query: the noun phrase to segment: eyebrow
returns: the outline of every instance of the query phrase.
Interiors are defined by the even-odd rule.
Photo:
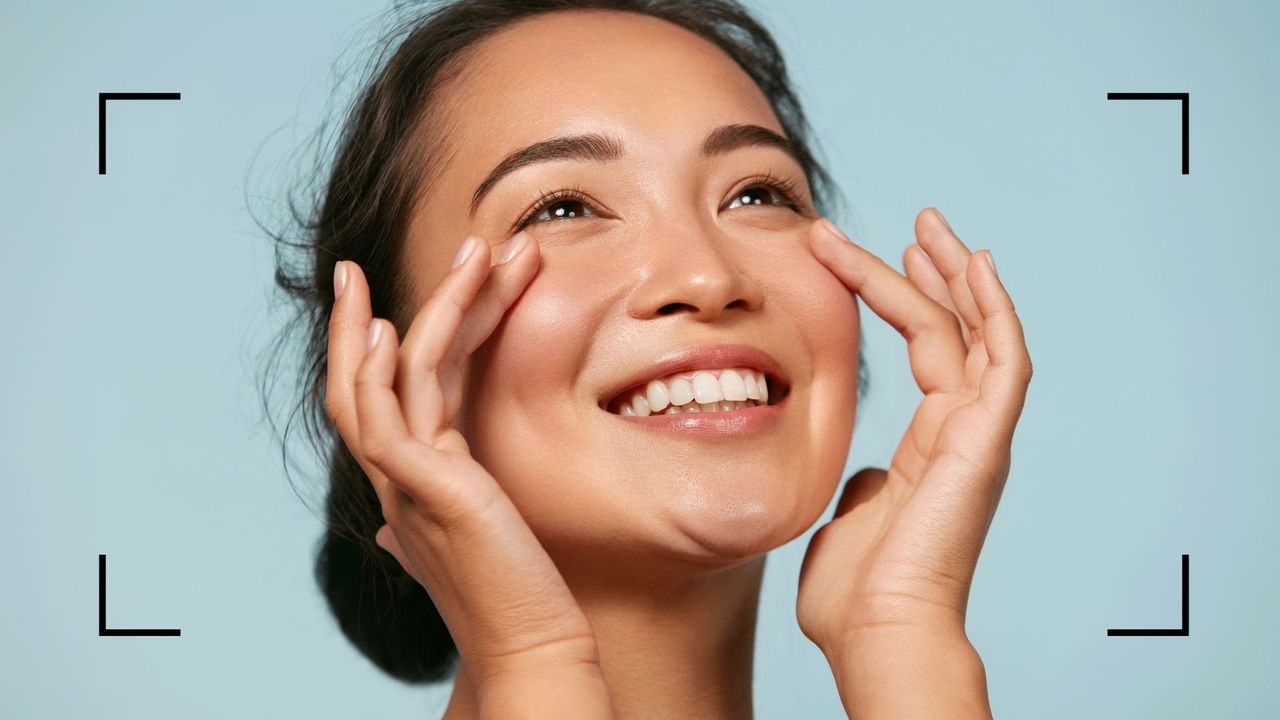
[[[596,133],[557,137],[537,142],[509,154],[493,169],[477,187],[471,200],[470,213],[472,217],[484,196],[499,181],[516,170],[533,164],[561,160],[574,160],[598,162],[610,162],[621,158],[625,153],[622,141],[616,138]],[[722,155],[748,147],[771,147],[780,149],[801,164],[798,150],[792,141],[770,129],[752,124],[729,124],[715,128],[705,139],[701,147],[701,156],[708,157]]]

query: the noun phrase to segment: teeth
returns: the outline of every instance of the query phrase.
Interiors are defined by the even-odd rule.
[[[735,368],[714,371],[702,370],[665,379],[655,379],[616,407],[620,415],[644,417],[653,414],[675,414],[695,412],[726,412],[768,404],[768,387],[764,374],[753,370]]]
[[[661,411],[670,405],[670,396],[667,385],[660,381],[656,380],[649,383],[646,389],[646,399],[650,410],[655,413]]]
[[[692,387],[686,379],[681,377],[672,381],[669,388],[669,400],[672,405],[683,406],[693,401],[694,395]]]
[[[638,394],[634,396],[632,403],[632,408],[635,415],[641,417],[648,416],[651,412],[650,407],[645,396]]]
[[[724,371],[719,378],[719,383],[723,392],[723,399],[729,401],[740,401],[748,399],[746,392],[746,388],[745,383],[741,375],[735,370],[730,369]]]
[[[692,382],[695,400],[701,404],[706,404],[718,402],[723,398],[723,392],[721,384],[712,373],[703,371],[695,374]]]

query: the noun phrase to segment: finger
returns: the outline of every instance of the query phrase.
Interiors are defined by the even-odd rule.
[[[931,208],[918,214],[915,225],[917,242],[928,255],[946,281],[955,307],[975,342],[979,342],[982,336],[982,320],[966,278],[966,272],[972,253],[954,233],[937,208]]]
[[[477,238],[477,249],[458,267],[452,270],[414,320],[406,334],[401,353],[400,395],[411,433],[426,442],[431,442],[452,423],[462,400],[462,371],[467,357],[488,338],[537,270],[538,258],[537,244],[525,233],[518,233],[507,246],[516,253],[506,261],[490,268],[488,260],[488,245]]]
[[[981,314],[984,325],[984,343],[988,357],[988,363],[980,381],[977,404],[989,408],[1000,421],[1004,431],[1011,435],[1024,404],[1026,391],[1032,376],[1032,364],[1025,340],[1022,325],[1010,297],[996,274],[990,252],[985,250],[976,254],[967,274],[969,286],[973,288],[975,303]]]
[[[371,319],[369,288],[361,268],[355,262],[341,261],[335,265],[335,301],[331,310],[328,328],[325,398],[326,411],[337,427],[341,436],[354,453],[358,455],[357,442],[359,435],[354,396],[356,372],[366,350],[369,323]]]
[[[375,318],[370,323],[369,347],[357,371],[355,382],[355,402],[360,432],[359,441],[362,456],[380,472],[368,473],[385,508],[393,490],[402,489],[416,496],[421,488],[404,486],[398,488],[389,486],[398,478],[416,478],[435,474],[439,464],[435,451],[412,436],[405,421],[399,400],[393,386],[397,367],[398,343],[394,325],[385,319]]]
[[[966,350],[958,321],[953,313],[927,296],[908,279],[874,255],[848,240],[828,221],[820,218],[810,229],[811,246],[816,256],[848,287],[860,296],[872,310],[906,338],[913,375],[924,393],[952,391],[962,386]]]
[[[946,281],[939,272],[928,254],[916,243],[909,245],[904,253],[903,262],[907,277],[923,292],[932,299],[959,317],[958,311],[952,298]],[[972,336],[966,324],[962,324],[961,328],[966,346],[972,345]]]
[[[861,470],[849,478],[834,511],[833,519],[843,516],[859,505],[869,500],[879,492],[887,480],[887,471],[881,468],[869,467]]]
[[[408,559],[407,555],[389,526],[384,523],[375,535],[375,542],[397,560],[406,573],[421,583]]]

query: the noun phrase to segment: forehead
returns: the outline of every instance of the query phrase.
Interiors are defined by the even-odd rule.
[[[782,129],[766,97],[746,72],[716,45],[693,32],[657,18],[626,12],[573,10],[548,13],[515,23],[474,46],[464,59],[463,68],[441,92],[439,110],[444,116],[451,164],[466,177],[486,171],[512,149],[558,135],[598,132],[620,137],[629,154],[695,152],[711,128],[730,122],[758,124],[781,133]]]

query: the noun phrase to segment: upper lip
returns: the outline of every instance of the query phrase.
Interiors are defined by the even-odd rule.
[[[682,349],[669,352],[659,357],[651,364],[631,374],[605,391],[599,399],[601,409],[607,409],[612,400],[632,388],[638,389],[651,380],[686,371],[705,369],[746,368],[763,372],[776,385],[779,392],[775,394],[771,387],[771,401],[782,394],[789,386],[789,380],[777,360],[767,352],[749,345],[723,343]]]

